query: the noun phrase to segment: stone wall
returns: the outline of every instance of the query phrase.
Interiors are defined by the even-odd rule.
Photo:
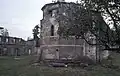
[[[56,36],[54,37],[48,36],[50,37],[46,37],[42,40],[43,42],[43,44],[41,46],[41,50],[43,50],[43,58],[46,59],[57,59],[55,58],[64,59],[74,59],[82,56],[86,56],[90,57],[90,58],[95,60],[96,56],[95,58],[96,52],[95,54],[96,50],[95,52],[96,48],[96,46],[90,46],[82,39],[75,39],[75,37],[71,37],[67,39],[62,38],[58,39],[60,38]],[[57,52],[59,53],[59,57],[56,56]]]

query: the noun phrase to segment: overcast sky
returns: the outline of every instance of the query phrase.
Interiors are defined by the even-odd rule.
[[[26,39],[27,39],[27,37],[31,36],[32,38],[32,29],[33,29],[35,25],[39,24],[41,19],[42,19],[42,13],[41,8],[46,4],[52,2],[52,0],[0,0],[0,26],[2,26],[7,29],[8,29],[10,36],[19,37]],[[68,1],[76,1],[74,0],[65,0]]]

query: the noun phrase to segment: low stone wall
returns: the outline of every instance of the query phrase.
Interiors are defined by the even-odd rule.
[[[84,56],[86,56],[93,60],[97,59],[96,58],[96,46],[90,46],[82,39],[75,39],[75,37],[71,37],[67,39],[63,38],[55,37],[47,37],[43,38],[42,42],[44,43],[41,45],[41,49],[39,50],[43,50],[43,59],[74,59]]]
[[[40,50],[43,50],[43,58],[48,59],[71,59],[79,57],[77,56],[82,56],[83,54],[83,47],[79,46],[78,47],[72,46],[53,46],[49,47],[45,47]]]

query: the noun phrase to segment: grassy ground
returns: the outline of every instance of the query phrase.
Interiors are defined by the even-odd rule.
[[[38,66],[32,65],[33,61],[37,58],[33,56],[25,56],[23,57],[18,57],[21,59],[16,59],[13,57],[0,57],[0,76],[120,76],[120,72],[119,70],[109,69],[111,68],[106,68],[102,67],[99,65],[90,66],[84,69],[79,67],[75,68],[77,67],[71,68],[72,67],[64,68],[56,68],[44,66]],[[118,65],[119,67],[120,63],[120,55],[118,54],[114,55],[117,56],[114,58],[116,58],[114,62],[114,64]]]

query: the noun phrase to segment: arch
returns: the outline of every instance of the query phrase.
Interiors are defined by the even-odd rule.
[[[51,36],[54,36],[54,26],[52,24],[51,29]]]

